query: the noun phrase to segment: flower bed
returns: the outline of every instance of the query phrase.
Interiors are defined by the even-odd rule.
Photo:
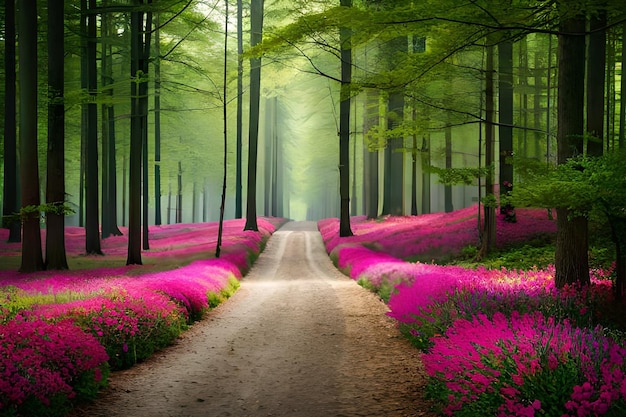
[[[626,354],[620,333],[613,330],[612,307],[623,308],[614,301],[608,271],[593,270],[591,287],[555,289],[553,267],[523,271],[502,269],[468,269],[457,266],[443,266],[430,263],[409,263],[398,257],[419,258],[419,251],[424,250],[431,254],[433,246],[457,254],[464,245],[471,244],[468,230],[476,228],[476,218],[469,217],[469,208],[454,213],[384,219],[371,222],[359,217],[353,223],[354,237],[338,238],[336,219],[328,219],[318,223],[331,258],[343,272],[379,294],[385,300],[402,333],[423,352],[422,358],[429,377],[428,392],[443,415],[466,416],[615,416],[626,415]],[[536,224],[547,216],[546,211],[517,210],[518,224],[498,223],[499,242],[525,239],[554,230],[549,223]]]
[[[2,416],[27,415],[61,416],[77,401],[89,400],[106,384],[109,371],[127,368],[145,359],[177,338],[188,324],[203,317],[204,313],[230,296],[239,285],[239,279],[249,268],[280,221],[259,219],[259,232],[243,231],[242,220],[225,221],[222,257],[212,259],[210,252],[215,250],[216,224],[155,226],[150,256],[192,255],[204,258],[172,270],[152,272],[149,267],[129,266],[67,271],[45,271],[26,275],[11,271],[2,271],[0,283],[0,412]],[[122,236],[106,240],[106,252],[113,255],[123,253],[127,241]],[[67,237],[70,256],[76,250],[76,241],[85,235],[71,228]]]

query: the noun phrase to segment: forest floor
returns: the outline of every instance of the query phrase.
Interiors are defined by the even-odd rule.
[[[263,252],[233,297],[210,312],[181,336],[175,344],[159,352],[150,359],[128,370],[111,373],[109,385],[93,403],[76,408],[71,416],[109,417],[262,416],[317,417],[347,416],[398,417],[410,416],[435,417],[424,397],[425,375],[418,352],[397,330],[394,320],[386,316],[387,307],[379,298],[339,272],[330,262],[315,222],[290,222],[274,233]]]

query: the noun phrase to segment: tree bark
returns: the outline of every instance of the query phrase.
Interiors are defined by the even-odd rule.
[[[488,167],[492,165],[494,161],[495,125],[494,127],[495,113],[494,76],[494,47],[488,44],[486,55],[485,88],[485,166]],[[494,181],[492,173],[490,171],[485,178],[485,194],[486,200],[483,204],[484,223],[481,238],[481,247],[476,259],[482,259],[491,252],[496,243],[496,221],[495,206],[493,202],[494,192]]]
[[[558,38],[559,71],[558,76],[558,96],[557,163],[562,164],[572,157],[583,154],[584,115],[584,94],[585,68],[585,16],[565,16],[562,12]],[[588,223],[586,218],[570,213],[567,208],[557,208],[557,234],[555,258],[555,284],[559,289],[567,284],[586,284],[590,282],[588,259]],[[559,6],[564,7],[561,2]]]
[[[131,120],[129,163],[129,208],[128,240],[127,265],[136,264],[142,264],[141,253],[141,191],[142,135],[142,129],[141,110],[139,96],[139,77],[141,77],[140,57],[143,46],[143,12],[136,10],[131,13],[131,31],[130,35],[131,47]],[[144,3],[140,0],[134,3],[138,5]]]
[[[43,270],[44,266],[40,225],[40,189],[38,157],[37,128],[37,13],[36,2],[27,0],[18,0],[18,7],[19,74],[20,86],[19,92],[20,113],[19,126],[20,164],[22,207],[30,209],[23,216],[22,254],[20,272],[33,272]]]
[[[161,188],[161,173],[160,169],[161,157],[161,71],[160,34],[160,15],[158,12],[155,17],[155,37],[154,42],[155,46],[154,69],[154,153],[155,163],[154,170],[155,180],[154,187],[155,209],[155,217],[154,221],[155,225],[162,225]]]
[[[351,93],[350,89],[352,78],[352,49],[350,44],[351,40],[351,29],[343,26],[340,31],[341,65],[340,117],[339,135],[340,145],[339,165],[340,185],[340,224],[339,235],[342,237],[353,236],[350,223],[350,172],[349,168],[350,160],[350,150],[349,146],[350,132],[350,123]],[[341,0],[340,5],[343,7],[352,7],[352,0]]]
[[[622,93],[622,97],[620,98],[619,117],[619,134],[618,145],[620,149],[624,149],[626,146],[626,98],[624,97],[626,89],[626,77],[622,76],[620,83],[620,90]],[[626,68],[626,21],[622,26],[622,68]]]
[[[243,230],[249,230],[258,231],[256,197],[257,175],[258,149],[259,119],[261,68],[261,58],[250,58],[250,103],[249,126],[249,145],[247,187],[247,201],[246,222]],[[263,19],[263,8],[264,0],[251,0],[251,46],[253,47],[262,41]]]
[[[592,17],[590,23],[590,32],[587,50],[588,55],[587,62],[587,104],[586,108],[587,116],[587,154],[591,156],[602,156],[604,148],[603,144],[604,138],[604,96],[606,64],[606,28],[607,18],[606,11],[599,11],[598,17]]]
[[[379,154],[378,147],[371,143],[367,142],[364,147],[364,187],[365,213],[368,219],[374,219],[378,217],[379,194],[379,177],[378,179]],[[372,126],[377,125],[379,120],[379,104],[380,100],[378,91],[373,90],[367,90],[366,95],[364,117],[364,125],[363,129],[366,134]],[[363,139],[367,141],[367,137]]]
[[[445,168],[448,169],[452,168],[452,127],[445,127]],[[452,212],[454,209],[452,199],[452,185],[444,185],[444,211],[447,213]]]
[[[5,68],[4,133],[4,162],[3,199],[3,222],[2,227],[9,229],[8,242],[21,242],[21,222],[15,216],[19,210],[19,180],[17,160],[16,94],[16,64],[15,1],[5,1],[5,58],[4,62]]]
[[[52,0],[48,0],[48,138],[47,163],[46,202],[60,211],[46,213],[46,248],[45,267],[49,270],[65,270],[69,268],[67,263],[65,243],[65,215],[63,211],[65,200],[65,150],[64,143],[65,139],[64,70],[64,9],[54,5],[58,2]]]
[[[241,57],[243,53],[243,0],[237,0],[237,45],[238,55],[237,80],[237,97],[236,134],[236,173],[235,196],[235,218],[243,218],[242,201],[242,170],[243,164],[242,160],[243,152],[242,150],[243,146],[243,61]]]
[[[87,66],[84,70],[87,74],[87,87],[90,100],[87,104],[87,130],[85,176],[85,232],[86,236],[85,245],[86,253],[102,255],[100,239],[99,198],[98,192],[99,184],[98,157],[98,135],[97,123],[98,119],[96,102],[97,96],[97,59],[96,42],[97,30],[95,14],[87,14]],[[96,0],[89,0],[89,8],[87,9],[86,0],[83,0],[83,13],[96,8]]]
[[[508,193],[512,191],[513,187],[513,95],[513,45],[512,41],[508,40],[498,44],[498,65],[499,63],[498,76],[499,140],[500,157],[499,161],[500,173],[499,177],[500,189],[500,211],[504,216],[505,220],[511,222],[516,222],[516,217],[513,205],[508,202],[503,203]]]

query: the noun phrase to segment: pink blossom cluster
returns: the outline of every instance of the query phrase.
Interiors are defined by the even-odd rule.
[[[420,253],[438,245],[454,253],[469,241],[465,232],[476,228],[475,219],[466,209],[454,213],[409,217],[390,217],[373,221],[357,218],[353,222],[354,237],[339,238],[336,219],[320,220],[319,227],[331,257],[342,271],[354,279],[367,282],[376,290],[386,285],[393,285],[388,305],[401,330],[415,346],[423,350],[424,363],[432,378],[428,387],[447,415],[475,416],[480,415],[517,416],[553,415],[562,416],[594,416],[614,412],[626,403],[624,349],[594,326],[603,322],[606,306],[614,303],[609,271],[591,270],[592,285],[582,288],[570,286],[557,290],[554,284],[554,268],[523,270],[489,269],[480,267],[476,269],[403,261],[400,257],[420,258]],[[518,210],[518,223],[511,224],[498,219],[499,243],[523,240],[544,233],[554,233],[555,226],[545,210]]]
[[[538,312],[520,315],[516,311],[508,317],[498,312],[490,319],[481,313],[470,320],[457,319],[443,337],[437,338],[431,351],[423,355],[426,372],[446,390],[442,395],[445,399],[444,415],[454,415],[464,409],[464,415],[497,415],[501,417],[547,415],[573,416],[595,416],[604,415],[621,401],[626,400],[626,381],[624,377],[626,348],[603,336],[600,329],[575,328],[567,320],[559,322]],[[489,396],[493,401],[479,401]]]
[[[61,320],[53,324],[43,320],[18,316],[1,326],[0,337],[0,410],[5,415],[29,415],[27,405],[32,402],[48,406],[52,398],[72,398],[84,390],[85,386],[78,387],[78,381],[96,388],[106,384],[107,364],[108,357],[104,349],[93,336],[85,332],[68,320]]]
[[[213,293],[222,299],[238,286],[238,280],[246,272],[281,219],[259,219],[259,232],[243,231],[242,220],[225,222],[221,257],[198,260],[174,270],[151,272],[150,265],[67,271],[45,271],[26,275],[11,271],[2,271],[0,278],[0,295],[6,303],[0,310],[0,363],[0,372],[5,372],[0,383],[0,414],[15,409],[21,410],[33,402],[46,404],[73,396],[72,383],[77,375],[71,369],[94,372],[92,379],[100,378],[103,370],[124,368],[144,359],[173,341],[190,321],[199,319],[211,306]],[[213,235],[218,231],[216,224],[157,226],[153,231],[155,253],[170,256],[166,250],[159,252],[159,248],[169,248],[178,255],[194,253],[201,257],[207,249],[215,250]],[[125,237],[105,239],[111,254],[122,252],[116,246],[126,247]],[[67,241],[84,240],[82,228],[68,228]],[[88,361],[85,351],[98,360],[96,365]],[[85,352],[76,347],[84,346]],[[33,411],[26,415],[39,414]]]
[[[469,245],[478,245],[478,205],[448,213],[437,213],[414,216],[388,216],[378,219],[369,220],[362,216],[351,217],[351,226],[354,236],[348,237],[339,237],[339,221],[335,218],[320,220],[318,226],[329,254],[338,246],[346,244],[366,244],[372,248],[402,259],[419,259],[423,261],[429,261],[456,255]],[[549,217],[547,210],[523,208],[516,209],[517,223],[506,222],[503,215],[497,216],[497,245],[502,246],[526,240],[532,237],[556,233],[556,222]]]

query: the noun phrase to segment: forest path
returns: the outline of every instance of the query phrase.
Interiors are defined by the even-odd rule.
[[[152,358],[125,371],[112,373],[110,385],[93,404],[77,409],[73,416],[177,417],[268,416],[312,417],[351,416],[431,416],[423,397],[424,375],[418,353],[399,333],[392,319],[386,316],[387,308],[376,296],[339,272],[329,260],[315,222],[289,222],[273,234],[263,252],[233,297],[210,312],[205,319],[195,324],[173,345],[159,352]]]

